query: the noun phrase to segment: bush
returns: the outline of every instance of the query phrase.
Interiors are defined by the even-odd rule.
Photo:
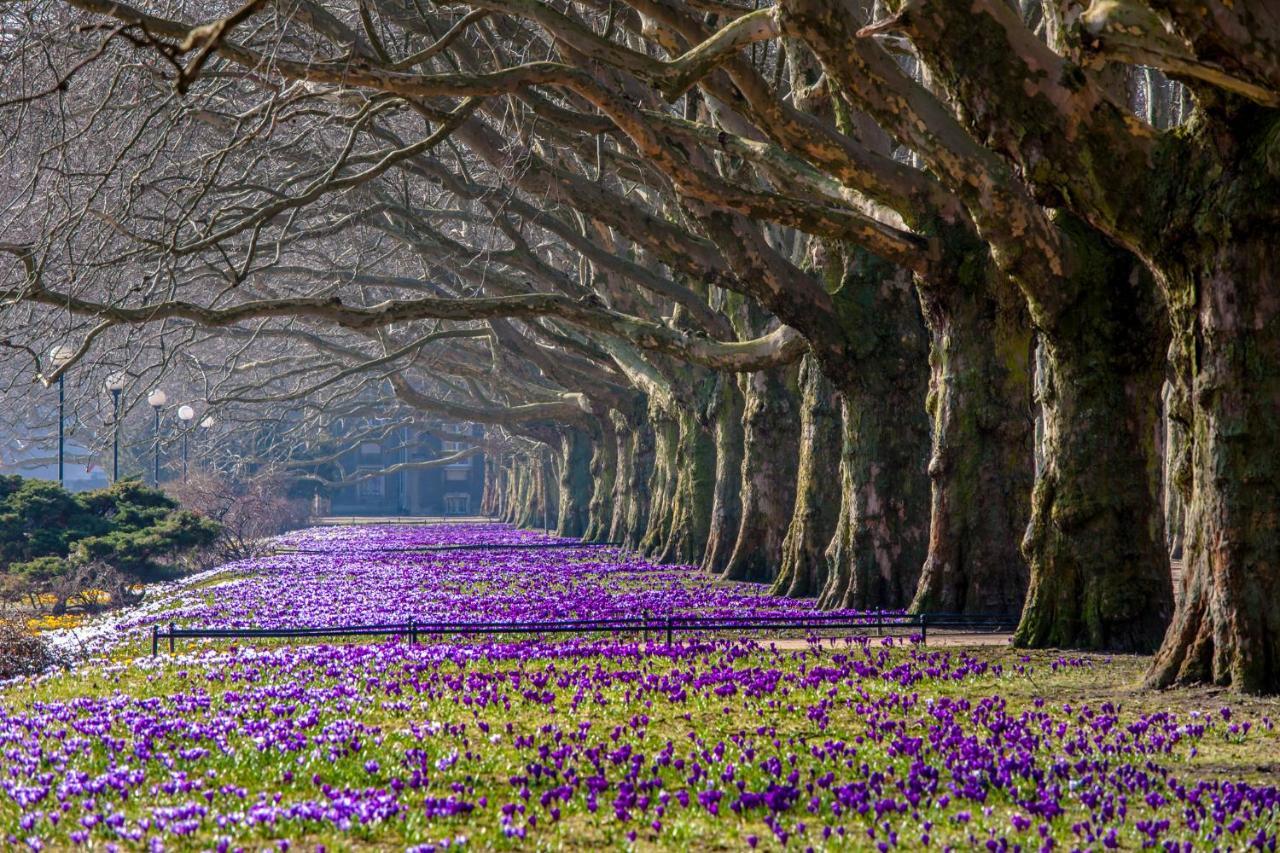
[[[221,531],[215,522],[184,510],[173,499],[134,480],[122,480],[105,489],[72,495],[55,483],[8,476],[0,477],[0,570],[4,578],[0,593],[8,603],[25,596],[37,605],[41,596],[53,596],[55,614],[63,612],[69,605],[98,606],[106,599],[117,606],[140,598],[133,590],[139,584],[170,577],[182,569],[181,560],[215,542]]]
[[[0,619],[0,679],[7,679],[22,675],[36,674],[61,661],[44,642],[23,624],[9,619]]]
[[[220,562],[249,558],[260,555],[268,538],[308,525],[310,516],[308,502],[302,498],[291,497],[288,479],[278,474],[261,474],[244,480],[236,479],[209,472],[192,473],[186,482],[168,485],[168,493],[187,509],[215,522],[220,526],[220,534],[212,545],[213,557]]]

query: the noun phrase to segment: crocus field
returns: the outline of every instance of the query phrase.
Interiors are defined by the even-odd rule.
[[[71,670],[6,684],[0,694],[0,827],[8,848],[239,849],[798,849],[1276,849],[1280,822],[1280,703],[1200,690],[1161,694],[1138,690],[1142,659],[926,646],[899,637],[830,643],[755,639],[570,638],[346,643],[185,641],[176,654],[151,658],[147,636],[155,622],[213,626],[329,626],[370,622],[514,620],[672,613],[801,613],[813,603],[774,598],[759,586],[717,584],[690,567],[656,567],[609,549],[578,546],[495,525],[319,528],[284,537],[277,555],[231,565],[169,589],[160,602],[121,623],[96,656]],[[484,543],[554,547],[483,549]]]

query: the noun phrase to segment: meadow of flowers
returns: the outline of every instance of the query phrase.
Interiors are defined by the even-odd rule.
[[[175,592],[167,611],[134,621],[109,657],[5,687],[0,699],[0,828],[8,846],[199,849],[709,848],[882,849],[1275,849],[1280,825],[1280,739],[1272,720],[1280,704],[1195,693],[1159,696],[1130,689],[1141,662],[1124,659],[920,647],[902,639],[852,640],[837,647],[751,640],[638,641],[634,638],[406,643],[190,644],[173,657],[134,656],[148,619],[206,624],[335,624],[349,620],[530,618],[650,612],[798,612],[811,604],[768,598],[757,586],[712,586],[692,568],[655,567],[600,549],[569,547],[524,551],[380,552],[375,544],[496,540],[517,535],[503,528],[309,531],[289,539],[298,552],[251,561]]]

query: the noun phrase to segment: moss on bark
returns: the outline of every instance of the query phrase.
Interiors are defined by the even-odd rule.
[[[653,464],[648,490],[650,501],[647,525],[638,548],[646,554],[654,557],[669,536],[676,483],[676,462],[675,458],[678,442],[678,424],[676,420],[661,413],[651,411],[651,422],[653,426]]]
[[[1031,378],[1032,333],[1023,298],[997,270],[980,247],[974,245],[956,280],[921,287],[921,300],[932,341],[930,356],[931,375],[927,411],[932,424],[932,452],[928,469],[931,486],[931,501],[928,551],[911,606],[913,612],[1019,613],[1025,599],[1030,569],[1018,546],[1029,517],[1034,468]]]
[[[678,436],[674,464],[676,481],[672,497],[671,518],[667,539],[657,554],[657,561],[664,563],[694,563],[701,559],[705,549],[710,525],[715,477],[715,446],[713,437],[695,418],[693,414],[682,412],[677,419]]]
[[[588,528],[589,520],[589,505],[591,500],[593,485],[591,466],[593,443],[591,436],[586,430],[577,428],[566,428],[562,431],[559,460],[558,501],[556,535],[563,537],[582,537]]]
[[[708,535],[701,566],[704,571],[716,574],[722,572],[732,554],[741,518],[741,486],[744,436],[743,431],[743,395],[734,376],[721,375],[712,413],[715,450],[715,479]]]
[[[593,450],[590,462],[591,496],[588,507],[588,524],[583,536],[584,541],[596,543],[612,541],[611,536],[615,506],[615,483],[619,468],[618,449],[618,438],[612,420],[606,418],[600,420],[600,432],[593,442]]]
[[[931,436],[924,406],[928,385],[928,337],[911,277],[859,252],[850,250],[839,266],[842,276],[834,295],[857,348],[844,367],[824,364],[824,370],[842,393],[841,502],[836,531],[828,548],[828,575],[819,601],[823,607],[904,608],[913,597],[928,545],[929,485],[926,470]]]
[[[798,458],[799,406],[793,383],[794,367],[753,372],[744,378],[744,452],[742,468],[741,515],[733,551],[722,574],[728,580],[773,581],[781,561],[782,547],[794,502]]]
[[[1071,277],[1075,297],[1042,323],[1043,370],[1038,393],[1044,418],[1041,465],[1032,495],[1032,516],[1022,545],[1031,567],[1029,592],[1014,642],[1020,646],[1152,651],[1167,625],[1172,611],[1172,589],[1160,501],[1160,398],[1168,336],[1164,314],[1143,271],[1132,257],[1106,245],[1083,225],[1063,222],[1076,247],[1078,268]]]
[[[839,517],[840,489],[839,465],[841,441],[841,421],[839,395],[811,355],[806,355],[800,367],[801,406],[800,443],[795,504],[783,546],[781,568],[772,588],[773,594],[794,597],[816,596],[825,584],[827,571],[826,550],[835,531]]]
[[[1191,366],[1191,481],[1186,506],[1183,585],[1178,610],[1147,676],[1150,685],[1212,683],[1254,693],[1280,693],[1280,304],[1273,284],[1280,279],[1280,256],[1274,223],[1268,236],[1245,240],[1238,231],[1235,240],[1205,253],[1199,264],[1191,268],[1183,292],[1199,294],[1198,309],[1182,355],[1183,362]]]

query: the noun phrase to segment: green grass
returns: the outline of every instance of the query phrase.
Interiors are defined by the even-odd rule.
[[[464,816],[428,819],[417,810],[406,817],[341,831],[295,822],[222,833],[208,821],[181,846],[211,847],[227,834],[253,849],[279,837],[334,849],[391,849],[463,835],[473,848],[585,849],[628,846],[627,831],[637,831],[636,847],[739,849],[751,833],[772,844],[761,810],[737,816],[725,806],[715,818],[699,807],[667,809],[657,834],[648,826],[654,812],[626,823],[615,820],[610,804],[616,790],[600,796],[598,813],[589,814],[580,790],[552,822],[543,808],[524,842],[507,838],[500,829],[499,807],[520,800],[510,777],[523,775],[542,745],[555,745],[555,732],[567,738],[588,720],[593,743],[644,713],[650,722],[624,739],[651,760],[670,740],[679,755],[690,752],[691,733],[709,746],[744,734],[757,753],[737,774],[754,791],[771,779],[758,765],[768,756],[798,755],[805,774],[830,770],[860,779],[858,770],[807,760],[806,748],[830,740],[854,741],[867,734],[867,722],[856,706],[892,694],[917,694],[921,703],[893,717],[914,734],[924,734],[922,709],[928,699],[1002,696],[1014,716],[1048,698],[1043,710],[1068,724],[1081,706],[1111,702],[1123,723],[1160,711],[1206,713],[1215,721],[1205,736],[1154,759],[1182,778],[1222,778],[1280,784],[1280,733],[1261,725],[1264,717],[1280,721],[1280,701],[1235,697],[1209,690],[1155,693],[1138,688],[1145,659],[1092,657],[1091,666],[1050,671],[1057,654],[975,648],[974,657],[1003,665],[1004,672],[950,681],[926,680],[905,690],[877,678],[811,687],[788,686],[788,678],[832,661],[833,653],[776,652],[762,646],[730,662],[718,654],[674,663],[678,667],[726,665],[781,672],[781,688],[760,698],[691,692],[683,703],[653,691],[638,697],[637,680],[619,680],[575,698],[572,689],[555,687],[556,677],[597,668],[615,676],[660,677],[673,666],[665,657],[504,660],[442,665],[429,675],[431,692],[387,691],[388,680],[410,676],[398,662],[384,669],[374,658],[341,672],[300,662],[278,669],[244,655],[230,666],[204,661],[195,647],[175,658],[129,660],[123,650],[115,662],[6,686],[0,699],[10,715],[87,697],[155,698],[166,709],[174,696],[208,693],[213,711],[188,714],[191,719],[235,718],[227,693],[269,692],[302,681],[309,685],[310,694],[290,710],[271,710],[276,699],[250,703],[246,719],[297,719],[310,707],[319,715],[308,736],[331,724],[354,720],[366,729],[358,749],[259,750],[245,734],[230,734],[225,752],[213,747],[204,757],[177,762],[182,770],[213,789],[211,811],[240,811],[261,793],[288,802],[316,797],[313,775],[334,788],[383,786],[407,774],[406,751],[421,748],[431,781],[404,803],[456,793],[472,803],[487,797],[488,805]],[[146,779],[126,800],[107,792],[93,804],[98,811],[120,811],[128,820],[145,816],[156,806],[203,800],[203,790],[186,796],[159,788],[170,776],[160,763],[109,750],[99,736],[92,750],[71,759],[74,768],[93,775],[105,772],[113,760],[146,768]],[[967,846],[990,829],[1009,836],[1011,815],[1019,809],[1005,792],[994,788],[985,806],[952,804],[924,815],[935,822],[932,840]],[[555,701],[544,705],[508,688],[504,700],[481,707],[460,703],[467,690],[446,682],[495,672],[550,676]],[[807,842],[822,847],[821,826],[839,823],[858,833],[878,823],[870,817],[811,816],[798,806],[783,821],[808,823]],[[886,743],[867,739],[856,758],[878,772],[905,776],[912,759],[891,753]],[[1073,844],[1069,826],[1087,816],[1089,808],[1079,805],[1053,822],[1060,840]],[[1231,736],[1216,715],[1223,704],[1231,704],[1234,722],[1252,722],[1248,736]],[[17,806],[6,797],[0,805],[0,826],[22,837]],[[42,823],[41,835],[56,846],[65,844],[75,821],[63,820],[57,829]],[[897,815],[888,821],[909,847],[919,821]],[[826,698],[835,700],[823,730],[804,711]],[[134,743],[126,715],[114,714],[110,736]],[[1147,806],[1131,802],[1124,845],[1136,847],[1139,839],[1130,827]],[[683,775],[668,767],[658,772],[669,794],[684,787]],[[433,768],[456,751],[460,758],[444,771]],[[550,785],[530,783],[532,804]],[[440,730],[420,738],[411,731],[414,724]],[[176,752],[180,744],[160,738],[158,749]],[[1249,827],[1277,829],[1275,815]],[[953,822],[963,809],[975,815],[968,825]],[[481,719],[491,727],[487,736],[476,729]],[[375,774],[365,770],[370,759],[381,765]],[[68,818],[92,812],[77,805]],[[211,654],[228,646],[202,644]],[[1033,828],[1023,843],[1036,844]],[[351,695],[322,695],[339,688]],[[99,844],[113,836],[99,831]],[[848,838],[831,847],[848,848]]]

